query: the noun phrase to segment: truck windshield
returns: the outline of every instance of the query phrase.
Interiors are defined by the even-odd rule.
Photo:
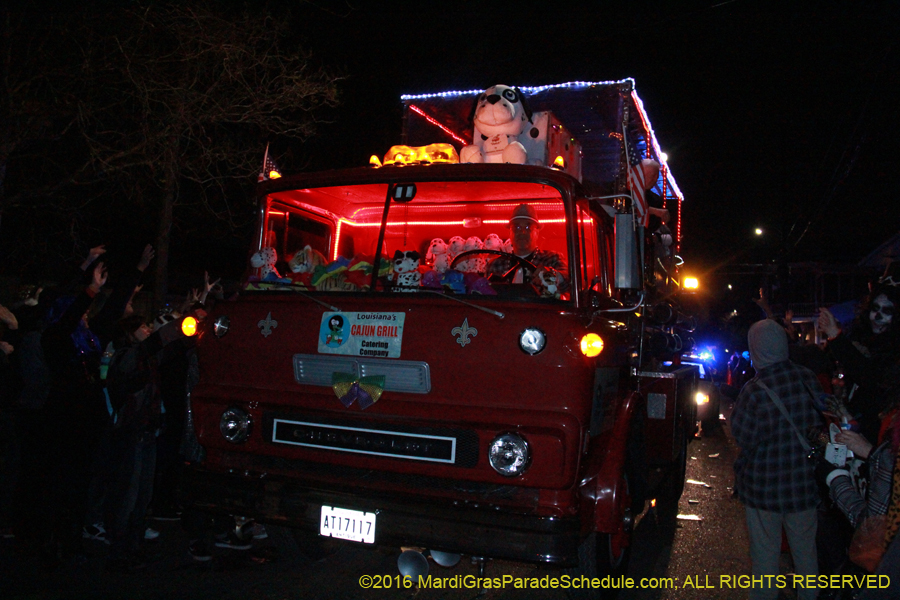
[[[486,296],[513,296],[567,300],[568,264],[566,214],[559,189],[539,183],[507,182],[439,182],[416,182],[411,201],[391,201],[383,226],[384,206],[389,184],[370,184],[298,189],[269,194],[265,218],[263,251],[248,282],[248,289],[297,289],[305,291],[336,292],[374,291],[386,291],[417,292],[428,290],[454,294],[480,294]],[[383,234],[381,267],[373,279],[373,267],[378,241]]]

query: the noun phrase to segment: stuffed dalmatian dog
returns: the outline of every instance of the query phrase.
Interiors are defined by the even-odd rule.
[[[458,264],[456,268],[460,271],[466,273],[485,273],[487,258],[483,255],[473,254],[462,260]],[[477,250],[484,249],[484,244],[481,239],[476,236],[472,236],[467,239],[464,246],[464,251]]]
[[[463,147],[460,153],[460,163],[502,163],[525,164],[527,160],[527,152],[518,139],[531,125],[532,111],[527,107],[523,94],[516,88],[504,85],[495,85],[478,96],[474,109],[473,124],[474,122],[473,145]]]
[[[492,233],[485,238],[484,243],[484,248],[488,250],[503,251],[504,244],[502,240],[498,234]]]
[[[393,291],[402,292],[413,292],[419,287],[421,280],[421,274],[418,269],[420,264],[420,254],[415,251],[403,251],[397,250],[393,257],[393,272],[394,286]]]
[[[250,263],[252,267],[259,270],[259,280],[263,281],[266,280],[280,279],[281,277],[275,266],[277,262],[277,251],[272,247],[264,247],[250,257]]]
[[[464,251],[465,247],[466,240],[460,236],[453,236],[449,242],[449,257],[451,263],[460,253]]]
[[[445,272],[449,269],[450,261],[449,246],[442,238],[434,238],[431,242],[426,253],[426,263],[431,264],[433,269],[441,274]]]

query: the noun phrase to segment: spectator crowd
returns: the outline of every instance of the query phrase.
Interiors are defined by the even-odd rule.
[[[182,316],[204,319],[208,303],[221,295],[221,286],[206,275],[202,286],[192,290],[179,308],[160,312],[155,318],[134,311],[144,272],[155,256],[148,244],[135,265],[125,269],[111,282],[104,260],[105,246],[94,247],[65,284],[46,289],[26,287],[10,307],[0,306],[0,530],[4,537],[14,537],[18,551],[52,569],[63,563],[83,564],[87,559],[85,543],[108,544],[107,570],[128,573],[146,565],[141,545],[160,536],[150,520],[180,520],[192,540],[189,551],[199,561],[210,560],[212,544],[237,549],[249,549],[249,542],[238,538],[232,521],[228,527],[203,514],[181,509],[179,489],[184,462],[185,424],[190,388],[198,379],[193,337],[181,333]],[[265,536],[264,527],[256,526],[256,537]]]

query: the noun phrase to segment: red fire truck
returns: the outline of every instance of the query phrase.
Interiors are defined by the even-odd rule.
[[[190,397],[190,418],[202,453],[189,472],[187,498],[204,510],[253,518],[280,533],[427,551],[442,565],[461,555],[555,564],[591,577],[624,569],[634,520],[653,499],[660,514],[674,515],[684,484],[686,447],[695,427],[696,367],[678,364],[689,341],[678,314],[681,194],[666,164],[631,79],[604,83],[574,83],[517,90],[531,103],[526,164],[459,164],[458,149],[472,141],[471,109],[478,91],[404,97],[404,144],[362,168],[268,178],[258,186],[259,229],[245,291],[215,306],[199,334],[200,380]],[[658,181],[648,182],[670,213],[669,227],[640,223],[629,179],[636,157],[655,158],[662,166]],[[541,255],[559,259],[551,269],[514,254],[507,239],[516,214],[538,229]]]

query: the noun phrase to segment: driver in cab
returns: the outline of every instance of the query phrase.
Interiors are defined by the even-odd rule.
[[[557,270],[565,276],[568,272],[566,262],[558,252],[540,250],[537,246],[542,226],[533,207],[526,204],[520,204],[514,210],[509,223],[511,238],[512,254],[531,263],[536,267],[549,267]],[[487,264],[487,272],[495,282],[499,279],[517,283],[527,282],[532,273],[523,273],[526,263],[514,260],[508,256],[500,256]]]

